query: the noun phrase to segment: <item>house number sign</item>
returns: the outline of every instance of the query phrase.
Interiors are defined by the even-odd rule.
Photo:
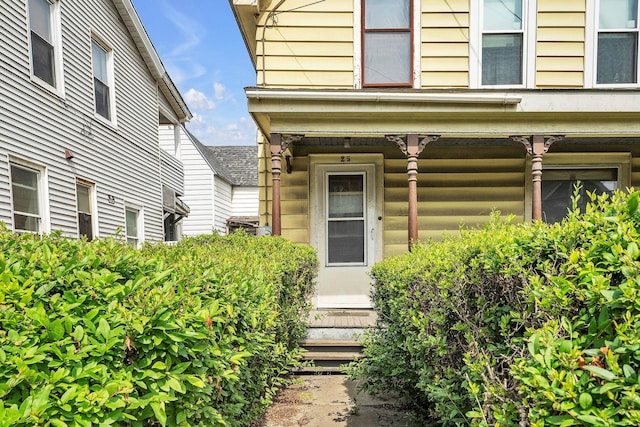
[[[350,156],[341,156],[341,163],[350,163],[351,161],[351,160]]]

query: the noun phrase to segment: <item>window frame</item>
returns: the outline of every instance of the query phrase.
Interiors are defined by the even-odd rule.
[[[53,54],[52,66],[53,68],[53,85],[36,74],[34,67],[34,48],[32,40],[32,32],[38,37],[43,38],[32,29],[31,20],[30,4],[32,0],[27,0],[25,3],[26,8],[27,26],[27,34],[29,53],[29,71],[31,81],[40,86],[56,94],[61,97],[65,96],[64,85],[63,59],[61,26],[61,2],[58,0],[42,0],[50,5],[49,22],[51,34],[51,46]],[[47,44],[50,42],[44,40]]]
[[[48,206],[47,182],[46,167],[24,160],[11,157],[9,159],[9,186],[11,202],[11,216],[12,230],[17,233],[21,233],[45,234],[50,232],[50,218]],[[37,190],[38,210],[39,211],[37,216],[27,212],[16,211],[15,206],[15,199],[13,177],[13,167],[35,173],[37,177],[36,190]],[[21,229],[16,228],[15,214],[38,218],[38,230],[36,231]]]
[[[130,244],[129,239],[135,240],[134,248],[139,249],[144,241],[144,210],[142,205],[135,203],[125,201],[123,213],[124,213],[124,235],[126,244]],[[127,225],[127,212],[129,211],[136,212],[137,214],[136,222],[137,230],[137,236],[129,235],[129,231]]]
[[[414,6],[421,2],[413,0],[407,0],[409,3],[409,9],[408,28],[367,29],[365,24],[366,16],[366,0],[355,0],[358,4],[355,11],[359,13],[359,28],[355,28],[357,33],[354,40],[358,40],[356,47],[359,48],[359,57],[356,64],[356,82],[355,86],[359,88],[411,88],[416,86],[416,72],[414,68],[417,60],[415,57],[418,52],[415,33],[416,22]],[[365,40],[366,33],[409,33],[409,45],[410,49],[409,56],[408,74],[406,83],[367,83],[366,78],[365,59],[366,61]]]
[[[482,38],[484,34],[512,34],[516,32],[492,30],[484,32],[484,1],[470,1],[470,22],[469,53],[470,62],[469,67],[469,87],[474,89],[481,88],[486,89],[499,88],[535,88],[536,67],[536,40],[537,18],[537,0],[522,0],[522,28],[520,32],[522,36],[522,84],[508,84],[486,85],[482,83]]]
[[[95,240],[99,238],[98,220],[97,197],[96,186],[93,182],[80,178],[76,178],[76,212],[78,223],[78,238],[81,238],[80,227],[80,211],[78,205],[78,187],[80,186],[88,188],[89,192],[89,203],[91,220],[92,240]]]
[[[635,82],[623,83],[597,83],[598,71],[598,45],[600,30],[599,14],[600,10],[600,0],[587,0],[586,7],[587,16],[586,20],[585,57],[585,69],[584,84],[585,88],[635,88],[640,87],[640,1],[637,8],[636,25],[634,31],[626,31],[619,29],[604,29],[602,33],[636,33],[635,67]]]
[[[115,126],[117,125],[116,103],[115,101],[116,91],[114,67],[114,51],[103,39],[95,34],[91,34],[90,44],[91,66],[91,73],[93,92],[93,100],[94,116],[98,119],[105,123]],[[93,48],[94,44],[105,52],[106,71],[108,80],[107,84],[106,84],[100,80],[109,90],[108,108],[109,117],[106,117],[99,113],[97,107],[96,84],[96,69],[93,58]]]
[[[543,174],[545,170],[568,170],[575,169],[579,170],[594,169],[618,169],[618,189],[625,192],[631,185],[631,167],[632,155],[628,152],[591,152],[589,153],[579,152],[577,153],[546,153],[543,157]],[[531,179],[532,173],[532,169],[531,156],[528,156],[525,175],[525,217],[528,221],[532,219],[532,194],[533,184]]]

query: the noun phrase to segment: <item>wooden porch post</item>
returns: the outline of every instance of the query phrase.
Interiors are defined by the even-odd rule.
[[[418,134],[408,134],[406,144],[401,136],[387,136],[387,139],[397,144],[401,150],[407,157],[408,161],[407,163],[408,185],[409,194],[408,199],[408,250],[411,251],[413,243],[418,240],[418,220],[417,197],[417,178],[418,172],[417,159],[428,143],[437,140],[440,136],[427,136],[420,142]]]
[[[282,163],[282,155],[292,142],[298,141],[302,139],[302,135],[288,135],[283,139],[281,133],[271,133],[270,138],[271,166],[272,172],[272,235],[277,236],[281,236],[281,189],[280,182]]]
[[[522,143],[525,147],[527,151],[532,157],[532,221],[542,220],[542,185],[543,157],[553,143],[564,138],[561,136],[552,136],[545,140],[543,135],[535,134],[530,139],[526,137],[516,136],[512,136],[511,139]]]

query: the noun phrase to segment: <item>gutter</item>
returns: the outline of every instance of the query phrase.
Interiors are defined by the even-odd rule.
[[[457,93],[443,93],[439,94],[418,92],[409,93],[372,91],[301,91],[263,90],[250,88],[245,90],[246,95],[249,100],[284,100],[321,101],[356,101],[379,102],[407,102],[430,103],[499,104],[510,105],[519,104],[522,100],[522,96],[503,94],[479,94]]]

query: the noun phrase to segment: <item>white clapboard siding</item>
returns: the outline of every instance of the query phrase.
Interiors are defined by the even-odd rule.
[[[99,237],[107,237],[124,227],[124,202],[140,205],[144,213],[144,240],[158,241],[163,239],[162,184],[160,173],[160,149],[158,139],[158,107],[157,86],[115,7],[113,0],[79,0],[60,3],[63,52],[64,98],[33,82],[30,77],[25,1],[6,1],[0,10],[2,58],[0,62],[0,167],[0,220],[6,220],[11,227],[11,204],[7,173],[9,157],[45,166],[48,183],[48,206],[51,230],[60,230],[69,237],[77,237],[77,222],[75,192],[76,177],[96,183],[98,208]],[[93,84],[91,64],[91,34],[96,35],[113,50],[115,87],[116,125],[95,118],[93,102]],[[168,172],[167,177],[181,168],[180,164],[170,161],[172,172]],[[72,160],[65,159],[65,150],[70,150],[74,156]]]
[[[215,197],[214,202],[214,228],[222,233],[226,232],[226,227],[227,221],[232,215],[232,185],[218,175],[216,175],[214,179],[214,193]]]
[[[259,212],[259,187],[246,187],[234,186],[232,194],[232,216],[258,216]]]
[[[190,210],[189,216],[183,219],[183,235],[190,236],[212,233],[214,227],[213,190],[214,173],[187,135],[181,130],[180,135],[181,157],[184,165],[185,175],[185,191],[182,200],[189,206]]]

